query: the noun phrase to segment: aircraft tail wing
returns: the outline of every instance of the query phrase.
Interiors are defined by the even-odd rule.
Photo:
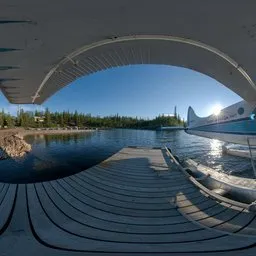
[[[200,120],[200,116],[199,118],[195,113],[195,112],[191,106],[188,108],[187,121],[187,127],[190,128],[194,126],[196,126],[198,120]]]

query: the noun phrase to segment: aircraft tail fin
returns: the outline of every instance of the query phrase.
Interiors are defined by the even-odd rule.
[[[192,107],[191,106],[188,108],[187,121],[187,125],[189,129],[191,126],[195,126],[196,122],[201,118],[197,116],[194,111]]]

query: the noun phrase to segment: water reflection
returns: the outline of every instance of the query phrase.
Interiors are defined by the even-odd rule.
[[[0,181],[24,183],[55,179],[73,174],[85,169],[102,161],[124,147],[129,146],[155,146],[160,147],[165,145],[171,148],[174,153],[178,155],[180,159],[192,158],[201,163],[209,166],[218,171],[235,173],[239,175],[248,177],[252,175],[250,164],[250,160],[226,155],[222,155],[222,142],[208,139],[186,134],[184,131],[152,131],[112,129],[114,130],[97,131],[92,133],[80,134],[50,135],[41,135],[29,136],[25,139],[32,144],[33,151],[25,157],[17,161],[11,159],[0,162]]]
[[[210,155],[216,158],[219,157],[223,156],[222,155],[222,148],[223,142],[220,141],[215,139],[211,139],[213,140],[210,140]]]

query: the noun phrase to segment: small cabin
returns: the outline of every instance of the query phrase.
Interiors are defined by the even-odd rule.
[[[38,123],[41,123],[45,121],[45,116],[34,116],[34,121]]]

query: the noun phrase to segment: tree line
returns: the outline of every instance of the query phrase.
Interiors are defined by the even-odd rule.
[[[184,126],[184,120],[181,120],[180,116],[175,112],[174,116],[168,116],[160,115],[152,119],[147,119],[141,118],[116,115],[102,117],[98,116],[93,116],[90,114],[78,113],[77,111],[73,112],[66,111],[58,112],[52,112],[47,108],[44,112],[34,111],[36,112],[26,111],[22,109],[18,111],[17,116],[13,116],[8,113],[6,113],[2,110],[0,114],[0,127],[25,127],[38,128],[43,127],[47,128],[66,127],[85,127],[92,128],[90,127],[107,128],[125,128],[148,129],[155,129],[161,126]]]

